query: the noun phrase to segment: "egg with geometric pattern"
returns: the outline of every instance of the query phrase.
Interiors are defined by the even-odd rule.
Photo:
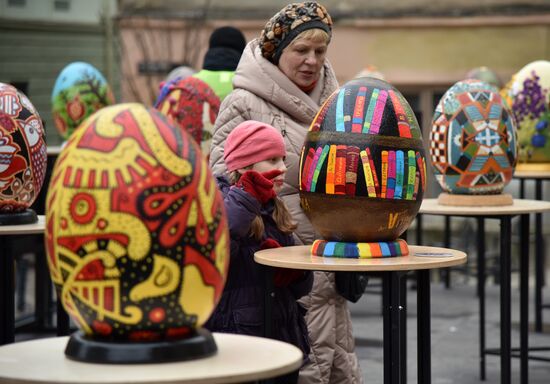
[[[432,121],[432,128],[430,134],[430,156],[436,178],[444,191],[453,194],[468,194],[477,195],[501,193],[505,186],[511,181],[517,159],[516,123],[509,108],[495,87],[479,80],[467,79],[456,83],[446,91],[436,107]]]
[[[224,287],[229,261],[229,236],[222,196],[197,143],[185,132],[170,123],[157,111],[136,103],[108,106],[92,115],[76,130],[60,153],[54,168],[47,198],[46,217],[46,242],[50,274],[64,307],[81,330],[71,337],[66,352],[69,357],[83,361],[117,363],[140,363],[181,360],[215,353],[215,344],[210,334],[201,328],[216,306]]]

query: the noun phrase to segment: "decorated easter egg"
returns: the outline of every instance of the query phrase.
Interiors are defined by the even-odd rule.
[[[26,96],[11,85],[0,83],[0,214],[20,212],[30,207],[39,193],[43,183],[46,169],[47,158],[46,151],[45,134],[42,120],[35,108]]]
[[[472,69],[465,74],[465,79],[474,79],[482,81],[501,89],[502,84],[500,79],[498,75],[494,71],[489,68],[485,66],[480,66],[482,67],[477,67]]]
[[[223,200],[199,147],[186,132],[169,124],[160,113],[139,104],[121,104],[104,108],[89,118],[75,132],[61,152],[55,165],[47,198],[46,241],[50,273],[64,307],[88,338],[118,342],[149,342],[185,339],[208,319],[219,299],[225,283],[229,259],[229,238]]]
[[[393,241],[406,230],[418,212],[426,187],[426,165],[420,128],[410,106],[400,92],[385,81],[373,78],[359,78],[347,83],[329,97],[321,107],[307,134],[301,156],[300,189],[301,205],[312,224],[325,240],[340,242],[368,242]]]
[[[528,64],[513,76],[511,80],[503,89],[501,93],[511,107],[512,111],[517,123],[517,129],[519,149],[519,162],[518,166],[522,166],[526,163],[550,163],[550,61],[539,60]]]
[[[208,84],[194,77],[188,77],[184,78],[177,78],[165,83],[162,88],[155,104],[155,108],[168,117],[178,126],[189,133],[200,145],[203,153],[208,157],[213,134],[213,128],[220,106],[220,100]]]
[[[56,80],[51,97],[52,109],[52,114],[55,125],[60,135],[66,140],[70,137],[74,130],[88,117],[101,108],[111,105],[115,103],[114,97],[110,87],[102,74],[93,66],[84,62],[73,62],[65,67],[59,74]]]
[[[495,87],[479,80],[469,79],[455,83],[442,97],[435,109],[430,136],[430,155],[436,178],[444,191],[457,194],[494,194],[501,193],[504,187],[511,181],[517,157],[517,146],[515,121],[508,107]]]

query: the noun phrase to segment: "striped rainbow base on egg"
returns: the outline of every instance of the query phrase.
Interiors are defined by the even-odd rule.
[[[315,256],[343,258],[380,258],[401,256],[405,256],[409,255],[409,250],[406,241],[398,239],[394,241],[363,243],[337,242],[322,240],[315,240],[311,248],[311,254]]]

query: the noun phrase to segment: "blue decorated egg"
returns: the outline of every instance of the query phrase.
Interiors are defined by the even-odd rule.
[[[84,62],[73,62],[65,67],[58,76],[55,83],[51,98],[53,119],[56,127],[60,135],[66,140],[70,137],[75,129],[88,117],[98,110],[104,107],[115,103],[114,97],[110,87],[105,78],[94,66]]]

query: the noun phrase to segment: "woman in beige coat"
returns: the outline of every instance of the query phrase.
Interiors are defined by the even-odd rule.
[[[269,20],[264,29],[260,38],[252,41],[245,48],[233,80],[234,91],[223,101],[215,124],[210,156],[210,164],[215,174],[224,173],[223,153],[225,140],[231,130],[244,120],[255,120],[267,123],[279,129],[284,138],[287,152],[285,163],[288,168],[284,187],[280,194],[298,225],[296,235],[298,243],[309,244],[316,238],[316,234],[300,207],[298,185],[300,152],[309,126],[321,105],[338,86],[332,67],[325,58],[327,47],[330,41],[332,22],[324,7],[314,1],[288,5]],[[301,369],[299,383],[363,383],[355,351],[350,314],[346,300],[335,291],[334,273],[315,272],[312,292],[301,299],[301,303],[307,311],[306,318],[311,346],[308,364]]]

